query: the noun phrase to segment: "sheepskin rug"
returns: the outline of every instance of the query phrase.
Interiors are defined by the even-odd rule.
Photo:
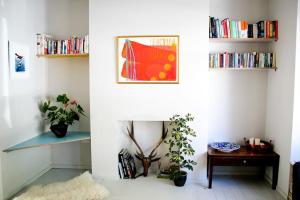
[[[101,200],[109,196],[108,190],[103,186],[95,182],[89,172],[86,172],[81,175],[70,180],[65,182],[53,183],[48,185],[42,186],[41,185],[30,187],[26,192],[22,194],[18,197],[14,198],[14,200]]]

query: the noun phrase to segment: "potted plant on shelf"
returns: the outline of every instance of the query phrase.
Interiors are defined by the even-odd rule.
[[[70,101],[66,94],[61,94],[63,95],[58,95],[56,99],[56,105],[52,105],[50,101],[50,100],[41,103],[40,109],[42,113],[45,113],[47,117],[46,120],[49,120],[51,124],[50,126],[50,130],[56,135],[56,137],[60,138],[65,136],[67,132],[68,126],[73,124],[75,120],[76,121],[79,121],[80,117],[80,115],[84,115],[84,111],[80,105],[78,104],[76,100],[74,100]]]
[[[193,170],[193,165],[198,164],[193,160],[187,158],[194,155],[195,151],[191,145],[192,139],[191,141],[190,137],[196,137],[196,132],[187,124],[195,119],[190,115],[192,114],[188,114],[183,117],[177,114],[170,118],[171,136],[164,142],[169,145],[169,151],[166,155],[169,159],[171,164],[169,172],[169,178],[174,181],[175,186],[184,186],[187,178],[187,172],[182,169]]]

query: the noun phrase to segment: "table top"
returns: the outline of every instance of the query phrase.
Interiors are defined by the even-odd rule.
[[[208,152],[207,152],[209,156],[224,157],[279,157],[279,155],[278,154],[274,152],[264,153],[259,152],[255,152],[248,150],[246,146],[241,146],[241,148],[239,150],[235,151],[229,153],[221,152],[212,148],[213,147],[208,146]]]
[[[2,151],[5,152],[9,152],[22,149],[29,148],[37,147],[55,144],[67,143],[90,139],[90,132],[74,131],[68,131],[67,135],[66,136],[62,138],[58,138],[50,131],[49,131],[29,139],[23,142],[19,143],[4,150]]]

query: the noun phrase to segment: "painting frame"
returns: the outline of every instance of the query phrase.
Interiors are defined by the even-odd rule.
[[[116,55],[117,65],[116,63],[117,71],[116,69],[117,75],[117,83],[120,84],[179,84],[179,54],[180,36],[178,35],[123,35],[121,36],[117,36],[116,39]],[[165,38],[174,39],[174,41],[176,41],[175,45],[176,48],[175,53],[176,53],[175,57],[176,61],[175,70],[176,77],[175,80],[132,80],[127,77],[122,77],[122,73],[123,67],[122,62],[124,62],[124,58],[122,56],[122,50],[124,47],[124,40],[129,39],[134,40],[138,40],[163,39],[167,39]]]
[[[9,42],[9,60],[10,74],[10,78],[13,79],[25,79],[29,78],[30,64],[30,56],[29,47],[25,45],[18,43],[10,41]]]

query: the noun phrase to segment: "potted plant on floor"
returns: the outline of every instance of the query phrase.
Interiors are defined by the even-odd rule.
[[[175,186],[184,186],[187,178],[187,172],[182,169],[193,170],[193,165],[198,164],[193,160],[187,158],[194,155],[195,151],[191,145],[192,139],[191,141],[190,137],[196,137],[196,132],[187,124],[195,119],[190,115],[192,114],[188,114],[183,117],[179,115],[175,115],[170,118],[171,136],[165,143],[169,145],[169,151],[166,155],[169,159],[171,166],[170,165],[169,175],[170,179],[174,181]]]
[[[59,138],[63,137],[65,136],[67,132],[68,126],[73,124],[75,120],[76,121],[79,121],[80,117],[80,115],[84,115],[84,111],[80,105],[78,104],[76,100],[74,100],[70,101],[66,94],[61,94],[63,95],[58,95],[56,99],[56,104],[54,105],[51,104],[50,100],[41,103],[40,108],[41,112],[47,115],[46,121],[47,120],[49,120],[51,124],[50,127],[51,131]]]

